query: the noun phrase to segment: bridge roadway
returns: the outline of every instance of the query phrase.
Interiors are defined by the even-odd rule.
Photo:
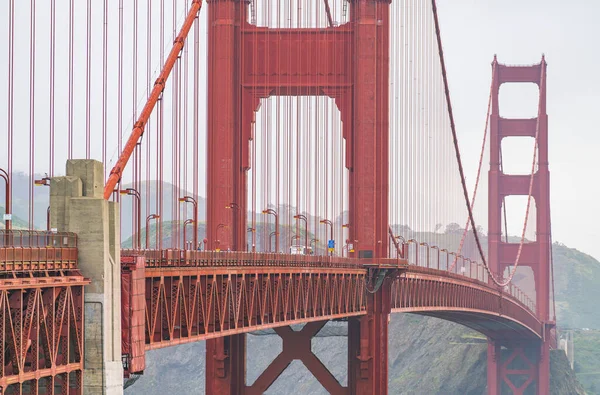
[[[121,259],[126,271],[131,271],[136,279],[144,279],[144,300],[138,299],[138,304],[142,303],[145,317],[144,334],[146,349],[153,349],[211,338],[300,323],[344,318],[366,314],[366,295],[377,286],[377,276],[386,274],[386,281],[391,281],[391,312],[414,313],[437,317],[462,324],[500,341],[517,337],[522,339],[542,337],[543,327],[535,314],[535,307],[529,299],[514,286],[502,291],[487,284],[487,274],[482,266],[471,262],[461,274],[433,268],[426,260],[423,266],[411,265],[404,259],[361,260],[350,258],[258,253],[183,251],[179,250],[143,251],[123,250]],[[142,306],[134,306],[133,309],[142,310]]]

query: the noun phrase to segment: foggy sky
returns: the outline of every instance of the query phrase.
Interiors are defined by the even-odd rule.
[[[600,233],[595,222],[599,219],[596,203],[599,188],[595,177],[597,150],[600,144],[595,117],[600,98],[597,41],[600,29],[595,19],[600,13],[600,2],[588,0],[575,0],[567,2],[555,0],[438,0],[438,7],[455,117],[469,181],[471,188],[483,131],[491,76],[490,64],[495,53],[501,63],[516,64],[538,63],[543,52],[548,63],[547,110],[549,116],[552,225],[553,239],[600,258],[596,242]],[[536,87],[522,85],[503,88],[500,96],[501,115],[508,117],[535,117],[537,96]],[[531,147],[527,144],[507,145],[504,160],[507,167],[527,170],[531,156]],[[24,148],[28,145],[28,115],[26,111],[19,116],[17,136]],[[131,124],[131,85],[125,84],[124,130],[126,135]],[[59,44],[57,68],[64,70],[66,47]],[[0,80],[0,108],[5,106],[6,78]],[[58,34],[65,34],[65,15],[57,15]],[[2,26],[0,53],[6,54],[6,26]],[[21,102],[27,102],[27,84],[16,92]],[[46,158],[36,161],[36,173],[46,170]],[[47,21],[46,5],[41,2],[38,17]],[[26,57],[28,49],[26,44],[15,49],[18,56]],[[143,103],[146,86],[140,83],[138,103]],[[86,125],[79,114],[74,121],[79,130]],[[27,165],[16,158],[15,167],[26,171]],[[99,117],[92,115],[93,131],[98,129]],[[109,158],[114,156],[115,140],[109,143]],[[0,60],[0,75],[6,75],[6,63]],[[85,47],[85,39],[78,37],[77,50]],[[205,180],[200,179],[200,194],[205,196]],[[39,72],[38,85],[44,85],[45,73]],[[114,72],[115,58],[113,53],[108,73]],[[6,113],[2,111],[0,121],[2,129],[6,123]],[[92,82],[92,90],[100,83],[97,73]],[[23,80],[27,79],[26,69],[17,70]],[[98,38],[100,25],[95,24],[94,36]],[[509,234],[517,234],[519,226],[510,228]],[[114,132],[114,113],[110,113],[111,127]],[[0,6],[0,15],[5,14],[6,3]],[[4,165],[4,148],[0,156],[0,166]],[[82,82],[82,72],[76,71],[78,82]],[[20,17],[27,21],[27,13],[22,10]],[[152,70],[155,75],[158,65],[154,60]],[[39,145],[47,144],[39,134]],[[488,176],[485,162],[483,178]],[[21,35],[27,43],[27,31]],[[205,103],[201,102],[200,107],[204,114]],[[63,89],[56,93],[64,98]],[[111,28],[111,38],[117,33]],[[83,16],[77,23],[86,22]],[[171,41],[167,36],[167,48]],[[205,159],[201,150],[201,162]]]

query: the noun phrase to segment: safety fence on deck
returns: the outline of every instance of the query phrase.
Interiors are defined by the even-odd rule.
[[[354,269],[363,266],[365,262],[359,259],[330,256],[252,252],[203,251],[174,249],[158,250],[139,250],[125,249],[121,252],[121,256],[142,255],[146,258],[146,267],[266,267],[299,267],[322,268],[350,268]],[[399,259],[378,259],[388,264],[400,265],[404,262]]]
[[[126,249],[122,250],[122,256],[142,255],[146,258],[146,268],[161,267],[232,267],[267,267],[280,268],[285,267],[296,268],[300,267],[311,268],[347,268],[351,269],[364,268],[370,263],[383,267],[394,267],[415,266],[443,271],[447,273],[479,281],[487,286],[497,290],[495,286],[489,284],[489,276],[483,265],[471,259],[447,250],[432,246],[426,243],[411,240],[400,243],[400,253],[391,258],[376,258],[370,259],[344,258],[334,256],[248,252],[204,251],[171,249],[161,250],[138,250]],[[500,291],[513,297],[521,303],[528,309],[535,313],[535,302],[519,288],[511,283]]]
[[[511,296],[517,300],[529,310],[534,313],[536,312],[536,302],[512,282],[501,289],[490,282],[489,275],[485,267],[480,263],[472,259],[443,248],[423,242],[412,239],[405,241],[402,239],[398,249],[394,251],[397,258],[405,259],[410,266],[415,266],[419,267],[444,271],[450,276],[454,275],[468,278],[479,281],[495,291],[500,291]]]
[[[16,230],[0,230],[0,272],[20,272],[77,269],[77,235],[73,233],[40,231]]]

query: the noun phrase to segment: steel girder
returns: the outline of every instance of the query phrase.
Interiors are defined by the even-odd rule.
[[[333,269],[256,267],[236,268],[146,268],[146,349],[152,349],[201,340],[249,332],[260,329],[289,325],[295,323],[327,320],[366,314],[365,285],[365,271],[360,269]]]
[[[90,282],[77,273],[47,273],[48,277],[33,277],[6,279],[0,280],[0,349],[0,386],[2,394],[82,394],[82,386],[84,339],[83,314],[84,286]]]
[[[541,322],[529,308],[512,296],[482,282],[459,275],[439,271],[435,270],[410,266],[408,270],[392,283],[392,312],[408,312],[437,317],[463,324],[489,336],[499,341],[509,341],[516,338],[527,339],[540,339],[543,335],[543,326]]]

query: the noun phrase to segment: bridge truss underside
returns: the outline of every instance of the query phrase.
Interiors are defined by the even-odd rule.
[[[124,339],[127,373],[138,373],[145,368],[144,351],[212,338],[230,351],[219,355],[218,350],[208,350],[219,374],[229,379],[238,393],[263,393],[293,359],[301,359],[324,387],[334,393],[357,393],[361,380],[366,380],[370,361],[360,343],[360,330],[373,333],[374,315],[387,325],[389,314],[405,312],[438,317],[465,325],[493,338],[500,344],[508,344],[516,337],[535,345],[540,342],[543,326],[529,308],[508,294],[491,288],[481,281],[460,274],[409,265],[403,260],[381,260],[379,264],[367,268],[355,259],[333,259],[326,257],[298,257],[270,254],[251,254],[220,253],[216,260],[195,259],[203,253],[182,252],[181,259],[151,257],[147,265],[144,256],[123,256],[123,333],[130,337]],[[310,341],[328,320],[343,319],[348,321],[349,343],[348,369],[356,371],[347,387],[342,387],[311,352]],[[274,327],[284,341],[284,351],[253,385],[245,385],[245,333]],[[384,296],[380,312],[369,311],[369,299]],[[289,325],[305,322],[305,330],[294,332]],[[229,266],[233,262],[245,262],[247,266]],[[245,261],[236,255],[254,257]],[[376,279],[385,278],[379,285]]]

